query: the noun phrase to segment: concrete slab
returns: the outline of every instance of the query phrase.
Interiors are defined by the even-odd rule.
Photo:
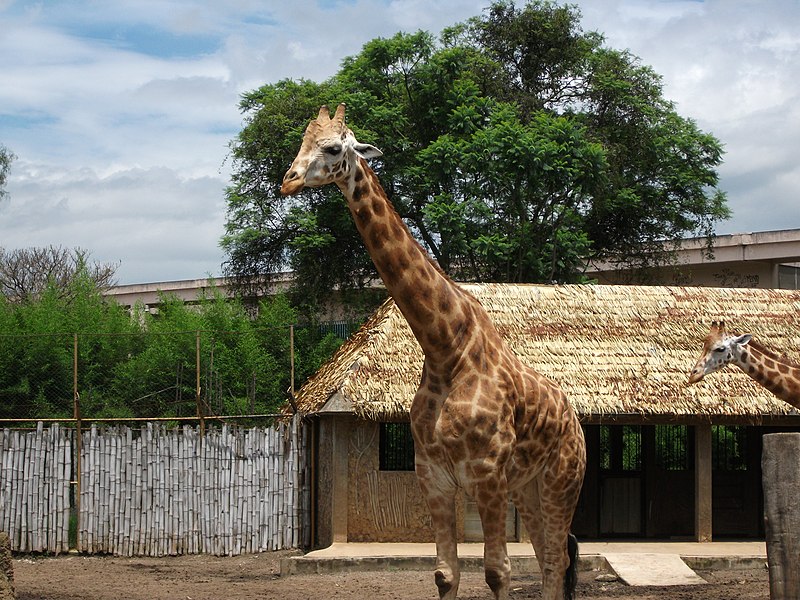
[[[663,586],[686,585],[700,585],[708,583],[699,576],[676,554],[620,553],[609,553],[604,555],[609,566],[623,582],[631,586]]]
[[[763,568],[766,562],[766,546],[764,541],[750,541],[744,542],[728,541],[707,543],[658,541],[624,541],[600,542],[581,542],[578,569],[583,570],[608,569],[607,554],[666,555],[679,556],[691,569],[728,569]],[[281,575],[306,574],[347,570],[427,570],[433,568],[436,552],[434,543],[336,543],[329,547],[309,552],[305,555],[283,559],[281,563]],[[514,573],[538,573],[538,565],[530,543],[508,543],[508,551]],[[462,543],[457,547],[463,571],[482,571],[483,543]]]

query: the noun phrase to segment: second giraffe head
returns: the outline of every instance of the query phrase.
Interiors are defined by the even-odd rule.
[[[751,341],[753,335],[747,334],[730,336],[726,334],[724,321],[712,323],[709,333],[705,339],[701,355],[690,374],[689,383],[695,383],[703,379],[705,375],[715,372],[726,366],[740,359],[746,345]]]

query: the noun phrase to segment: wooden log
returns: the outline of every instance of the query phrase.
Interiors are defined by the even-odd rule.
[[[16,597],[14,585],[14,574],[10,540],[6,532],[0,533],[0,598],[13,600]]]
[[[800,596],[800,499],[800,433],[779,433],[763,435],[762,468],[762,478],[764,498],[765,526],[769,573],[771,600],[797,600]]]

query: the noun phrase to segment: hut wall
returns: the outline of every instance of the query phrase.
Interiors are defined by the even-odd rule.
[[[379,460],[379,422],[359,420],[353,422],[349,439],[349,472],[351,477],[348,500],[348,541],[356,542],[434,542],[428,509],[420,490],[414,471],[381,471]],[[457,505],[457,518],[459,537],[463,541],[463,498],[459,498]]]

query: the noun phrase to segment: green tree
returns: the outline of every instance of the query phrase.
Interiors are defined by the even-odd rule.
[[[272,414],[283,410],[291,384],[290,328],[294,329],[295,389],[318,368],[343,341],[336,336],[324,333],[317,323],[297,327],[297,313],[283,295],[263,300],[255,318],[240,300],[226,298],[216,288],[197,299],[197,304],[187,304],[173,296],[162,297],[157,315],[136,305],[131,312],[105,296],[85,268],[67,284],[67,290],[51,282],[41,293],[22,302],[11,302],[0,294],[0,418],[73,417],[75,345],[77,341],[77,380],[81,415],[85,418],[171,417],[176,419],[197,415],[198,345],[200,366],[199,377],[201,407],[205,415]]]
[[[5,188],[10,167],[11,164],[16,157],[11,151],[4,146],[0,144],[0,200],[1,202],[8,193]]]
[[[304,127],[320,105],[345,101],[358,139],[380,146],[386,158],[373,164],[388,195],[413,232],[449,274],[460,280],[526,282],[580,282],[587,260],[621,256],[637,265],[667,258],[652,251],[667,240],[712,232],[714,223],[728,215],[724,194],[716,188],[722,152],[719,141],[679,114],[663,96],[660,77],[629,53],[606,48],[600,33],[582,31],[577,8],[536,1],[519,8],[509,2],[495,2],[484,15],[446,29],[437,40],[425,31],[369,41],[358,55],[344,59],[339,73],[324,83],[282,81],[249,92],[240,103],[247,123],[232,147],[236,171],[228,193],[228,216],[222,244],[227,253],[226,274],[248,282],[287,268],[295,271],[303,299],[327,298],[333,288],[357,288],[376,276],[338,190],[333,185],[284,200],[278,195],[280,181],[297,148]]]
[[[68,282],[66,288],[50,283],[34,300],[12,303],[0,295],[0,415],[8,417],[25,418],[29,416],[73,417],[74,335],[79,335],[78,370],[80,375],[82,404],[88,411],[97,403],[109,400],[104,394],[114,366],[129,355],[129,336],[136,329],[124,308],[104,298],[85,268]]]
[[[80,248],[69,249],[54,245],[43,247],[33,247],[8,250],[0,247],[0,294],[14,302],[24,302],[37,297],[49,287],[53,287],[63,295],[71,294],[73,281],[87,275],[92,280],[94,287],[104,290],[114,285],[117,265],[92,261],[88,251]]]

